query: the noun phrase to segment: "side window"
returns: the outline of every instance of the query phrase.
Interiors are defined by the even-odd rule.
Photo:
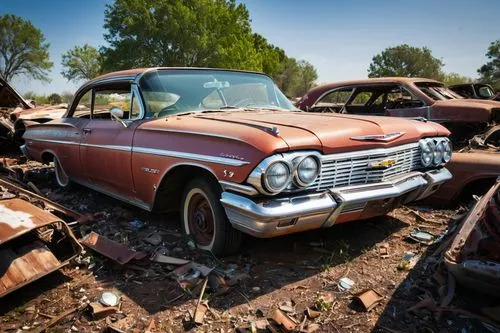
[[[140,102],[136,94],[133,94],[132,96],[132,100],[130,114],[130,119],[134,120],[140,117],[141,110],[140,106]]]
[[[78,118],[90,118],[91,112],[91,105],[92,91],[91,89],[85,93],[80,99],[77,105],[73,114],[73,117]]]
[[[123,119],[129,119],[131,103],[131,90],[117,90],[111,89],[109,90],[100,90],[95,92],[94,98],[93,119],[111,119],[110,110],[114,107],[118,107],[124,111]]]
[[[407,90],[402,87],[398,87],[393,89],[388,93],[387,98],[387,109],[395,109],[412,108],[423,107],[425,103],[413,97]]]
[[[351,94],[352,90],[350,87],[349,89],[345,89],[337,90],[332,91],[323,96],[317,103],[317,104],[322,103],[345,104]]]
[[[356,105],[365,105],[370,99],[373,93],[371,92],[366,91],[362,91],[358,93],[357,93],[353,100],[352,100],[351,104]]]

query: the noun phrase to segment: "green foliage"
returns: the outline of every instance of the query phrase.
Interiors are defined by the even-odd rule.
[[[64,91],[60,94],[61,96],[62,103],[70,103],[72,99],[74,94],[72,92],[66,91]]]
[[[310,63],[289,58],[283,50],[271,44],[262,36],[251,31],[249,14],[245,4],[238,4],[233,0],[202,0],[198,1],[182,0],[116,0],[113,4],[106,6],[104,27],[108,30],[104,37],[110,46],[101,48],[104,69],[108,71],[140,67],[175,66],[215,67],[261,71],[271,76],[288,96],[300,96],[313,86],[317,76],[316,70]]]
[[[30,91],[24,94],[24,98],[28,100],[34,100],[38,106],[39,105],[49,104],[48,96],[46,95],[40,95]]]
[[[387,48],[380,53],[374,56],[368,70],[368,77],[375,77],[397,76],[404,77],[420,77],[441,80],[443,75],[442,70],[444,63],[439,59],[432,56],[431,50],[426,47],[419,48],[405,44]]]
[[[60,95],[56,93],[54,93],[48,96],[48,101],[51,105],[60,104],[62,103],[62,99]]]
[[[453,85],[473,82],[473,80],[469,77],[463,76],[457,73],[451,72],[453,73],[447,73],[443,75],[442,81],[448,86]]]
[[[11,81],[14,76],[19,75],[25,75],[36,80],[49,81],[48,72],[53,65],[49,58],[49,53],[48,51],[50,44],[46,42],[45,38],[40,30],[33,26],[31,22],[14,15],[7,14],[0,17],[0,73],[6,81]]]
[[[478,71],[480,75],[480,81],[485,83],[489,83],[495,86],[496,90],[500,88],[500,39],[491,43],[487,51],[486,55],[489,61],[481,67]]]
[[[100,75],[102,70],[101,62],[102,63],[101,55],[95,47],[86,44],[81,47],[77,45],[62,55],[62,62],[63,70],[61,75],[70,81],[78,82],[83,80],[84,81],[90,80]]]
[[[104,37],[110,46],[102,48],[105,70],[110,70],[157,66],[200,66],[256,70],[260,70],[262,66],[262,59],[253,46],[254,41],[251,32],[249,13],[243,4],[238,4],[233,0],[201,0],[197,1],[183,0],[116,0],[113,4],[106,6],[104,27],[108,30]]]

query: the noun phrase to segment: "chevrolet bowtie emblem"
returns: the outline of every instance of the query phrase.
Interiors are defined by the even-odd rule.
[[[396,164],[396,160],[392,159],[385,159],[385,160],[370,162],[368,164],[368,169],[387,169],[395,165]]]
[[[355,140],[364,141],[379,141],[388,142],[396,139],[404,135],[406,133],[404,132],[395,132],[393,133],[378,135],[354,136],[349,139]]]

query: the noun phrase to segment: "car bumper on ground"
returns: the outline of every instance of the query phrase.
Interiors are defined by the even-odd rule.
[[[226,191],[222,193],[221,202],[232,225],[237,229],[257,237],[266,238],[308,230],[332,226],[343,215],[367,210],[371,206],[384,207],[384,211],[392,209],[401,204],[422,199],[432,194],[446,181],[452,178],[451,173],[445,168],[424,172],[413,172],[385,182],[331,189],[322,193],[299,195],[291,197],[254,200],[248,197]]]

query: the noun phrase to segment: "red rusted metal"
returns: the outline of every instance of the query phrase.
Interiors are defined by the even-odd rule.
[[[108,258],[113,260],[122,265],[126,264],[132,260],[139,260],[144,258],[148,255],[143,252],[138,252],[130,249],[126,246],[108,239],[94,232],[92,232],[84,238],[80,243],[84,245]]]
[[[80,252],[82,248],[65,222],[54,215],[19,198],[0,200],[0,298],[5,295],[50,273],[64,266]]]
[[[480,199],[464,220],[460,228],[449,249],[446,251],[444,259],[448,268],[457,279],[461,283],[473,289],[500,297],[500,178],[495,185]]]
[[[425,84],[442,85],[442,83],[430,79],[398,77],[388,77],[386,78],[374,78],[362,80],[348,81],[331,83],[315,87],[308,92],[295,104],[303,110],[316,112],[338,112],[343,105],[329,105],[333,103],[322,103],[321,100],[328,92],[343,88],[349,89],[354,88],[372,89],[378,87],[397,86],[409,92],[416,99],[422,102],[422,106],[410,106],[388,109],[386,104],[383,110],[376,114],[397,117],[422,117],[445,124],[451,130],[453,134],[462,137],[461,131],[466,129],[470,131],[470,125],[481,125],[478,130],[489,124],[500,121],[500,102],[493,100],[464,99],[460,98],[433,99],[417,85]],[[347,110],[348,113],[373,114],[374,110],[371,107],[367,108],[362,105],[356,105],[356,109],[351,112]]]

